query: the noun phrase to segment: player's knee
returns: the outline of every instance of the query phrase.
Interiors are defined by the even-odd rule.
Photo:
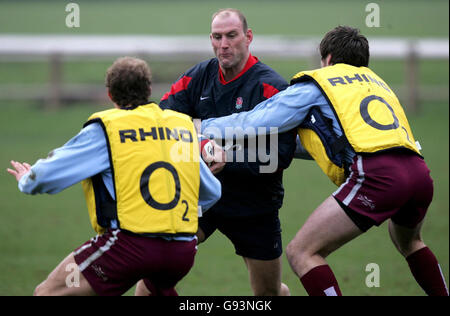
[[[288,296],[292,295],[290,294],[290,290],[288,286],[286,284],[282,283],[281,282],[280,296]]]
[[[422,240],[412,240],[407,243],[394,243],[402,256],[406,258],[407,257],[418,250],[419,250],[426,246],[423,242]]]
[[[48,296],[48,292],[46,290],[45,281],[40,284],[34,289],[33,296]]]
[[[394,245],[399,252],[401,254],[406,257],[418,250],[426,246],[423,241],[421,237],[420,231],[414,232],[398,226],[393,224],[392,222],[389,222],[389,231],[391,239]]]
[[[135,296],[151,296],[152,293],[150,291],[146,286],[143,280],[139,280],[136,286],[135,292]]]
[[[305,248],[301,246],[302,245],[298,243],[294,240],[292,240],[287,246],[286,251],[286,255],[288,260],[291,264],[295,263],[302,262],[302,259],[306,256],[307,252]]]
[[[286,255],[289,263],[293,263],[292,262],[296,256],[297,252],[297,250],[295,246],[293,241],[290,241],[286,248]]]
[[[33,296],[65,296],[70,294],[70,291],[67,291],[68,288],[66,287],[65,283],[63,284],[56,282],[50,278],[48,278],[36,287],[33,293]]]

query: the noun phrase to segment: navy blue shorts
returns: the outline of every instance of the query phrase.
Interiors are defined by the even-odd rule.
[[[281,227],[278,215],[278,210],[273,212],[262,214],[257,216],[243,217],[225,217],[213,210],[208,210],[199,220],[199,225],[205,235],[205,240],[217,229],[225,235],[233,243],[237,255],[253,259],[262,260],[272,260],[280,257],[282,253]]]

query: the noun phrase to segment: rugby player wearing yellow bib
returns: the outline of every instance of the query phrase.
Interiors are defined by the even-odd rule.
[[[214,177],[200,157],[196,132],[190,116],[169,110],[162,110],[157,104],[148,102],[151,92],[150,70],[143,60],[127,57],[117,60],[108,70],[106,81],[110,97],[116,108],[93,114],[78,134],[62,147],[55,150],[46,159],[42,159],[32,166],[11,161],[14,169],[7,170],[18,179],[20,191],[28,194],[45,193],[53,194],[81,181],[87,202],[91,223],[98,235],[74,251],[56,267],[46,280],[36,288],[35,295],[121,295],[142,278],[153,295],[177,295],[174,287],[188,272],[192,267],[196,250],[199,211],[207,211],[220,197],[220,182]],[[66,278],[75,270],[67,268],[71,265],[81,271],[79,284],[66,284]]]
[[[413,135],[404,112],[395,94],[385,82],[368,68],[369,58],[369,47],[367,39],[354,28],[340,26],[327,33],[320,44],[322,68],[298,73],[292,79],[290,87],[258,105],[253,110],[201,122],[203,133],[210,136],[226,137],[225,128],[276,127],[281,132],[297,127],[302,145],[325,173],[339,188],[314,211],[287,247],[287,255],[290,265],[301,281],[309,295],[342,295],[335,277],[325,259],[329,254],[375,225],[379,225],[389,218],[389,233],[396,248],[405,257],[416,280],[428,295],[449,295],[439,264],[434,255],[421,239],[421,227],[433,194],[433,182]],[[221,135],[214,135],[220,131]]]

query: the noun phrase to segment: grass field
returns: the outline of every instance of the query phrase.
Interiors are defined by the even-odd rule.
[[[9,1],[0,1],[0,33],[55,33],[74,34],[78,33],[115,34],[203,34],[209,29],[211,14],[220,8],[233,7],[239,8],[246,14],[250,27],[261,34],[314,35],[321,35],[338,24],[346,24],[361,28],[367,36],[374,35],[419,37],[436,36],[448,36],[449,32],[448,10],[449,6],[448,1],[440,0],[429,1],[421,0],[381,0],[376,2],[380,7],[380,28],[367,28],[364,21],[369,12],[365,12],[366,5],[371,1],[351,0],[332,1],[270,0],[234,0],[230,1],[206,0],[175,0],[127,1],[125,5],[123,1],[98,0],[94,1],[83,0],[71,1],[80,4],[80,29],[68,29],[65,25],[66,14],[64,10],[68,2],[58,1]]]
[[[57,195],[27,196],[20,193],[13,178],[3,171],[0,176],[2,190],[0,219],[3,224],[0,230],[0,269],[0,295],[26,295],[32,293],[33,287],[46,276],[56,263],[77,246],[93,235],[89,222],[80,184],[68,189]],[[329,258],[345,293],[353,295],[418,295],[423,294],[408,273],[407,265],[395,251],[389,240],[386,224],[373,229]],[[7,167],[10,159],[33,162],[37,159],[45,156],[53,148],[61,145],[80,129],[80,125],[95,108],[81,105],[56,112],[42,112],[39,108],[24,104],[3,105],[0,123],[0,131],[2,136],[2,150],[0,156],[0,165]],[[427,104],[421,116],[411,116],[410,121],[416,137],[420,140],[435,182],[435,195],[424,230],[424,239],[436,253],[447,278],[449,269],[448,260],[449,239],[448,194],[448,104]],[[187,295],[252,295],[247,280],[247,273],[242,260],[235,255],[231,245],[220,233],[216,233],[204,244],[200,246],[193,271],[179,285],[180,293]],[[285,175],[286,200],[280,213],[282,224],[284,246],[291,239],[309,214],[334,188],[313,162],[296,160]],[[369,288],[365,286],[365,266],[372,262],[379,264],[381,271],[381,288]],[[284,260],[283,278],[291,288],[294,295],[304,295],[305,293]]]
[[[225,1],[129,1],[124,5],[118,1],[76,1],[81,7],[81,29],[67,29],[64,24],[65,14],[63,1],[0,1],[0,33],[127,34],[208,34],[211,13],[222,7],[238,7],[244,11],[255,34],[282,34],[321,35],[336,24],[350,24],[361,28],[363,33],[372,36],[448,37],[448,1],[406,1],[378,1],[381,8],[381,27],[371,29],[364,25],[366,1]],[[63,144],[81,129],[82,124],[92,112],[106,107],[89,104],[75,104],[57,111],[43,111],[39,102],[0,102],[0,132],[1,138],[0,165],[3,169],[0,174],[0,295],[29,295],[63,257],[94,234],[90,226],[81,186],[77,185],[55,195],[26,196],[18,191],[15,180],[5,172],[11,159],[33,163],[53,149]],[[345,295],[424,295],[410,274],[406,263],[395,250],[389,239],[386,225],[375,228],[330,256],[329,261]],[[435,194],[423,230],[424,240],[436,254],[447,281],[449,275],[449,106],[447,102],[424,102],[420,113],[408,115],[415,137],[420,141],[435,184]],[[235,255],[231,243],[218,232],[200,246],[194,267],[189,275],[179,283],[178,289],[181,295],[252,295],[243,259]],[[312,161],[294,161],[285,174],[285,201],[280,213],[285,247],[314,208],[335,188]],[[49,79],[46,63],[22,63],[0,62],[0,84],[17,83],[44,83]],[[102,83],[108,62],[90,63],[79,61],[65,65],[65,80],[72,82]],[[420,82],[424,84],[449,84],[448,61],[427,60],[420,63]],[[404,66],[401,61],[374,61],[372,68],[391,85],[401,85],[404,80]],[[308,65],[305,61],[292,61],[267,60],[266,62],[287,78]],[[293,295],[305,295],[305,292],[283,257],[283,281],[288,284]],[[380,265],[380,288],[367,288],[365,266],[371,262]],[[157,65],[156,79],[172,81],[189,65],[181,64],[166,72],[166,65]]]

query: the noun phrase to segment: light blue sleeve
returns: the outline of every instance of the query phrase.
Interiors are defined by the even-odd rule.
[[[221,195],[221,183],[211,172],[202,159],[200,159],[200,178],[199,201],[199,205],[201,208],[202,212],[204,212],[210,208],[220,199]]]
[[[46,193],[55,194],[72,185],[92,176],[110,169],[109,157],[104,133],[101,127],[97,122],[84,127],[80,132],[61,147],[52,151],[47,158],[38,160],[32,167],[30,171],[20,179],[18,186],[20,191],[29,194]]]
[[[252,127],[256,132],[261,133],[257,128],[261,127],[266,129],[264,133],[279,133],[287,131],[300,125],[307,115],[312,106],[328,106],[327,102],[318,88],[312,82],[303,82],[291,86],[268,99],[258,104],[255,108],[250,111],[237,113],[227,116],[209,119],[202,121],[202,134],[215,138],[228,139],[234,138],[236,129],[244,129],[247,133]]]

